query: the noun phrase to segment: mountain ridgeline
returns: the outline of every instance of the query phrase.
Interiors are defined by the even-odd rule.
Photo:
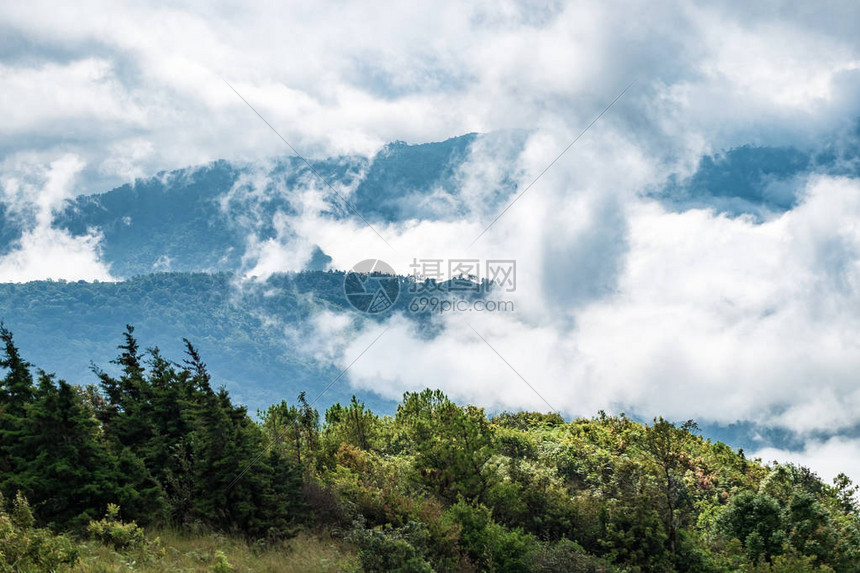
[[[296,216],[298,192],[311,186],[324,186],[300,159],[280,158],[261,165],[239,165],[220,160],[206,166],[165,173],[100,194],[77,197],[55,220],[55,225],[78,236],[96,228],[103,234],[102,255],[115,277],[127,277],[161,271],[237,272],[242,270],[249,238],[262,241],[279,237],[275,214]],[[444,189],[456,197],[456,186],[453,181],[456,170],[465,160],[474,135],[466,135],[443,142],[412,146],[399,142],[388,145],[372,161],[359,157],[346,157],[314,162],[314,169],[327,180],[342,188],[353,189],[349,199],[365,217],[375,220],[400,220],[427,214],[418,212],[417,205],[427,205],[421,199],[436,189]],[[331,193],[327,193],[329,217],[351,216],[346,206]],[[9,248],[20,234],[21,227],[6,222],[1,244]],[[330,260],[318,247],[307,266],[308,270],[323,270]],[[282,240],[294,237],[289,230]]]
[[[251,164],[216,161],[207,165],[160,173],[103,193],[80,195],[56,215],[53,224],[77,236],[96,230],[102,234],[102,259],[118,279],[162,271],[197,272],[238,272],[248,270],[254,259],[248,245],[276,238],[283,241],[296,236],[285,220],[301,212],[300,192],[313,187],[323,190],[326,204],[324,216],[339,218],[354,216],[350,209],[313,174],[304,162],[294,157],[282,157]],[[516,155],[526,143],[526,133],[465,135],[440,142],[415,145],[391,142],[372,158],[345,156],[312,162],[315,170],[341,192],[370,222],[398,222],[412,219],[449,220],[467,214],[469,203],[462,193],[465,174],[481,169],[471,163],[503,157],[510,162],[507,172],[488,182],[481,206],[495,212],[516,193]],[[743,146],[704,157],[695,172],[688,177],[672,176],[666,185],[646,192],[673,209],[710,208],[730,215],[780,213],[797,204],[801,186],[797,178],[811,172],[853,176],[860,173],[860,145],[853,141],[847,144],[810,151],[787,147]],[[12,250],[30,223],[27,213],[16,212],[0,201],[0,256]],[[325,270],[331,259],[316,245],[305,270]]]
[[[192,339],[209,358],[210,368],[242,404],[258,409],[286,395],[296,395],[299,391],[318,392],[337,376],[341,366],[316,356],[312,341],[321,335],[315,331],[313,319],[326,311],[349,317],[354,329],[390,314],[366,315],[353,310],[344,293],[344,271],[308,271],[300,273],[275,274],[264,281],[239,281],[229,273],[154,273],[119,282],[41,281],[19,284],[0,284],[0,317],[16,332],[19,345],[26,354],[43,357],[41,364],[48,371],[63,372],[74,383],[86,384],[92,381],[91,363],[110,368],[114,335],[128,323],[134,323],[145,345],[154,340],[165,341],[164,351],[173,354],[182,352],[182,338]],[[436,317],[429,308],[405,312],[413,302],[427,296],[413,291],[411,279],[402,276],[399,296],[389,312],[401,312],[430,336],[438,327]],[[343,379],[323,396],[323,405],[348,398],[350,389]],[[393,411],[394,403],[370,392],[359,393],[366,402],[381,411]],[[453,292],[449,296],[474,299],[489,295],[486,289],[481,292]]]

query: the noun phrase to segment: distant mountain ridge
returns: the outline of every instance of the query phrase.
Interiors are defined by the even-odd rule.
[[[93,228],[103,233],[102,256],[115,276],[126,277],[160,271],[239,272],[242,268],[249,235],[262,242],[279,235],[274,220],[275,213],[296,216],[295,201],[303,187],[323,185],[299,158],[278,158],[268,165],[258,166],[233,164],[223,160],[201,167],[170,172],[122,186],[105,193],[77,197],[55,220],[55,226],[66,229],[74,235],[83,235]],[[394,220],[410,215],[408,197],[425,194],[435,188],[457,189],[451,182],[454,169],[463,162],[475,134],[470,134],[445,141],[412,146],[398,141],[383,149],[372,161],[359,157],[344,157],[313,162],[314,169],[336,188],[355,187],[349,199],[366,218]],[[339,198],[329,192],[326,197],[330,208],[328,215],[338,218],[352,215]],[[307,266],[307,270],[323,270],[330,260],[318,247]],[[266,180],[262,187],[257,187],[260,174]],[[14,240],[7,231],[5,247]]]
[[[162,271],[199,272],[240,272],[254,265],[248,245],[280,237],[281,241],[295,236],[291,228],[283,229],[283,217],[297,216],[301,206],[297,204],[301,192],[313,186],[325,192],[326,215],[334,218],[355,217],[354,213],[312,173],[306,164],[297,157],[281,157],[254,164],[242,164],[220,160],[206,165],[162,173],[101,193],[76,197],[54,218],[53,225],[79,237],[95,229],[102,234],[101,255],[114,277],[122,278]],[[349,156],[313,161],[313,167],[370,222],[397,222],[411,219],[451,220],[470,215],[462,194],[463,171],[468,171],[476,143],[484,145],[483,153],[492,153],[500,147],[486,144],[506,136],[469,134],[438,142],[413,145],[398,141],[389,144],[372,158]],[[743,146],[705,157],[691,176],[672,175],[664,186],[644,192],[672,209],[709,208],[729,215],[781,213],[796,205],[801,185],[795,178],[811,172],[844,175],[860,174],[860,145],[850,143],[837,150],[832,146],[813,152],[789,147]],[[0,201],[0,256],[11,251],[27,226],[26,214],[15,216]],[[491,200],[482,199],[482,206],[490,211],[506,202],[518,190],[511,166],[511,174],[494,183],[496,188],[483,190]],[[305,270],[325,270],[331,259],[317,245]],[[507,138],[508,153],[525,143],[525,133]]]
[[[340,366],[316,355],[327,340],[316,340],[313,318],[326,311],[349,317],[356,330],[368,321],[383,320],[395,312],[402,312],[429,336],[438,328],[431,308],[407,311],[413,298],[424,296],[409,289],[409,278],[400,277],[401,289],[391,309],[381,314],[363,314],[352,308],[343,290],[347,274],[341,271],[309,271],[273,275],[264,281],[241,280],[229,273],[154,273],[119,282],[96,282],[36,281],[20,284],[0,283],[0,318],[15,335],[24,356],[39,356],[39,366],[64,376],[72,383],[85,384],[96,382],[90,370],[91,362],[108,369],[126,323],[136,327],[142,347],[160,346],[166,354],[182,356],[184,337],[200,349],[214,376],[214,383],[226,385],[239,402],[250,406],[252,411],[305,391],[312,398],[337,376]],[[352,391],[345,379],[324,398],[322,404],[348,400]],[[390,403],[371,393],[362,393],[362,399],[385,412]],[[452,292],[448,297],[481,298],[485,294]]]

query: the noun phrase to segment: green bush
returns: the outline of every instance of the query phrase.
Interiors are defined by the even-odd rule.
[[[540,543],[528,556],[532,571],[543,573],[603,573],[617,570],[603,559],[590,555],[578,544],[566,539],[555,542],[548,542]]]
[[[759,494],[748,491],[742,491],[731,498],[729,504],[717,519],[717,527],[730,538],[737,538],[742,542],[749,558],[754,562],[762,558],[768,561],[773,557],[782,553],[782,547],[787,538],[782,523],[782,511],[777,501],[768,494]]]
[[[220,550],[216,550],[215,558],[216,560],[215,564],[211,567],[211,573],[233,573],[234,570],[232,566],[228,561],[224,552]]]
[[[771,563],[763,560],[751,569],[749,573],[831,573],[835,570],[825,565],[815,565],[813,557],[800,555],[796,551],[790,550],[787,554],[776,556]],[[853,570],[856,570],[856,563]]]
[[[92,538],[119,551],[124,551],[147,548],[149,542],[146,538],[144,530],[134,522],[122,522],[119,518],[119,505],[109,503],[105,517],[98,521],[90,521],[88,530]]]
[[[426,558],[426,549],[429,542],[429,535],[424,525],[410,521],[400,528],[394,528],[390,526],[366,529],[363,519],[355,521],[353,530],[348,539],[359,547],[359,556],[363,570],[369,573],[432,573],[434,569]]]
[[[49,530],[35,528],[33,514],[25,497],[19,492],[12,505],[11,512],[6,512],[2,495],[0,495],[0,573],[17,573],[23,571],[55,571],[64,565],[71,567],[78,561],[79,551],[74,542],[65,536],[55,535]]]
[[[483,570],[502,571],[514,573],[531,571],[529,555],[536,549],[536,539],[520,529],[509,529],[497,523],[493,520],[489,509],[482,505],[472,505],[461,499],[447,511],[448,518],[459,524],[462,528],[460,540],[461,546],[471,560]]]

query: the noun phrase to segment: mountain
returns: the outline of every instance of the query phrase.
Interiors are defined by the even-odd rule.
[[[94,229],[102,233],[102,258],[115,277],[124,278],[160,271],[203,272],[243,272],[254,266],[250,245],[278,237],[284,241],[296,236],[285,220],[299,215],[301,194],[310,187],[323,190],[326,208],[324,215],[336,218],[355,217],[351,210],[313,174],[308,166],[297,157],[280,157],[250,165],[224,161],[162,173],[97,194],[82,195],[69,202],[52,223],[78,237]],[[468,215],[476,207],[463,196],[464,173],[476,167],[468,162],[502,156],[511,161],[511,171],[490,182],[480,206],[490,211],[508,201],[518,189],[514,176],[517,151],[525,145],[526,133],[485,135],[469,134],[439,142],[411,145],[401,142],[390,143],[371,158],[349,156],[313,161],[313,167],[370,222],[395,222],[413,219],[448,220]],[[703,157],[696,171],[688,176],[672,175],[664,185],[646,192],[672,209],[709,208],[733,216],[751,214],[757,217],[786,211],[797,203],[805,173],[860,174],[860,148],[853,138],[847,143],[827,145],[814,151],[785,147],[745,145]],[[0,256],[12,250],[28,224],[28,213],[13,213],[0,201]],[[316,246],[305,269],[325,270],[331,259]],[[480,158],[473,156],[477,147]]]
[[[56,217],[54,224],[76,236],[87,234],[89,229],[97,229],[103,234],[102,255],[115,277],[126,277],[160,271],[238,272],[242,270],[249,240],[264,241],[278,236],[276,214],[295,216],[300,192],[310,186],[324,187],[331,217],[343,217],[353,215],[338,197],[326,189],[305,163],[297,158],[279,158],[259,165],[241,165],[219,160],[205,166],[162,173],[100,194],[79,196]],[[343,157],[313,162],[314,169],[344,195],[351,193],[350,200],[365,217],[374,220],[399,220],[420,215],[416,198],[428,195],[435,189],[455,189],[452,180],[455,169],[464,162],[476,135],[470,134],[442,142],[414,145],[397,142],[388,145],[371,160],[359,157]],[[0,232],[0,253],[8,251],[20,236],[22,226],[6,218]],[[307,266],[308,270],[324,270],[330,260],[318,247]]]
[[[21,284],[0,284],[0,317],[14,334],[25,358],[39,356],[39,366],[49,372],[61,373],[70,382],[84,385],[97,382],[90,365],[109,370],[126,323],[134,326],[143,347],[159,346],[167,355],[182,356],[185,337],[199,349],[212,371],[215,385],[225,385],[240,403],[248,405],[252,411],[306,391],[311,399],[341,372],[338,366],[316,355],[326,341],[313,339],[318,335],[310,323],[314,317],[326,311],[349,316],[355,328],[388,315],[364,315],[352,309],[344,293],[346,273],[339,271],[309,271],[274,275],[265,281],[240,281],[229,273],[158,273],[134,277],[124,282],[38,281]],[[405,313],[416,293],[410,292],[408,279],[400,278],[401,285],[391,312],[402,312],[430,335],[436,327],[431,311]],[[343,378],[320,400],[321,405],[348,401],[353,392]],[[373,394],[358,392],[362,399],[380,411],[393,413],[392,403]]]
[[[185,336],[198,344],[217,376],[241,402],[257,407],[306,390],[312,395],[337,375],[338,369],[296,346],[306,338],[309,319],[326,309],[340,313],[349,308],[343,292],[344,272],[327,272],[331,259],[317,246],[303,272],[241,283],[234,278],[251,268],[249,244],[294,233],[282,220],[300,214],[302,192],[312,187],[325,191],[324,216],[339,218],[355,216],[298,157],[279,157],[251,165],[225,161],[158,174],[99,194],[78,196],[56,215],[53,225],[80,236],[96,228],[102,235],[102,257],[114,276],[128,280],[116,283],[46,281],[0,285],[0,316],[18,336],[24,352],[41,356],[44,367],[74,377],[73,382],[90,383],[89,360],[109,368],[109,348],[117,346],[124,324],[135,324],[145,345],[166,345],[165,350],[177,355]],[[522,149],[527,134],[472,134],[420,145],[392,142],[371,158],[337,157],[313,162],[313,168],[372,222],[395,222],[413,219],[450,219],[466,215],[469,204],[463,190],[465,173],[479,157]],[[732,216],[751,213],[756,216],[788,210],[799,201],[797,182],[809,173],[860,174],[860,148],[855,139],[811,151],[785,147],[743,146],[704,157],[693,175],[671,177],[666,185],[649,193],[673,210],[709,207]],[[14,249],[28,218],[0,201],[0,255]],[[514,153],[510,172],[498,177],[487,195],[494,197],[487,208],[506,202],[516,191]],[[392,405],[369,394],[362,399],[384,412]],[[431,336],[436,325],[427,316],[417,317]],[[343,400],[348,394],[345,383],[329,397]],[[742,431],[732,439],[737,444],[754,430]]]
[[[674,173],[666,184],[648,193],[661,201],[669,208],[678,211],[694,208],[708,208],[729,216],[752,215],[759,220],[771,213],[779,214],[789,210],[800,202],[806,176],[813,174],[856,177],[860,174],[860,122],[846,140],[833,139],[819,148],[808,150],[787,146],[766,146],[744,145],[702,157],[695,172],[686,177]]]
[[[226,385],[237,399],[255,409],[306,390],[311,394],[337,375],[335,365],[314,361],[309,354],[288,346],[289,330],[294,329],[298,339],[300,324],[312,315],[328,308],[344,311],[346,304],[342,294],[343,274],[317,272],[273,277],[265,283],[241,291],[233,286],[231,274],[163,273],[147,275],[116,283],[47,281],[0,285],[0,316],[14,332],[25,357],[41,356],[39,367],[68,376],[69,382],[81,384],[96,383],[96,378],[90,371],[90,362],[109,371],[126,324],[134,325],[143,347],[161,346],[164,352],[176,356],[182,356],[182,338],[188,338],[197,346],[215,376],[214,383]],[[330,396],[341,400],[350,398],[344,387],[334,387]]]

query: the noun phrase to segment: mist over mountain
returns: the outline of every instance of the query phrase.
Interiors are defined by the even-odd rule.
[[[95,229],[101,234],[102,259],[117,278],[163,271],[242,272],[254,266],[248,244],[295,238],[293,230],[278,223],[280,218],[300,215],[299,192],[309,186],[319,186],[328,192],[326,216],[337,218],[352,216],[349,208],[329,190],[300,158],[280,157],[254,165],[217,161],[207,165],[162,173],[102,193],[78,196],[56,215],[53,225],[80,237]],[[312,162],[313,168],[344,195],[362,215],[372,220],[402,220],[410,218],[455,217],[457,196],[456,170],[467,160],[469,146],[477,135],[471,134],[436,143],[409,145],[398,141],[387,146],[371,160],[361,157],[344,157]],[[11,251],[27,223],[26,217],[12,217],[0,203],[0,254]],[[330,259],[316,246],[303,267],[307,270],[324,270]]]
[[[257,164],[237,163],[222,160],[206,165],[161,173],[100,193],[82,195],[70,201],[54,217],[53,226],[80,238],[95,230],[100,234],[101,257],[113,276],[120,278],[161,271],[242,273],[254,267],[254,247],[276,239],[282,242],[297,238],[288,220],[302,215],[301,192],[309,187],[322,189],[325,199],[324,216],[338,219],[354,216],[350,208],[338,197],[298,157],[277,157]],[[411,145],[401,142],[390,143],[372,158],[353,156],[312,161],[313,168],[371,222],[400,222],[410,220],[454,220],[471,208],[462,192],[462,172],[474,167],[472,152],[475,143],[499,138],[498,134],[486,135],[468,134],[440,142]],[[663,186],[646,193],[674,210],[709,209],[732,216],[751,215],[760,218],[791,209],[798,201],[803,182],[810,174],[855,175],[860,171],[857,139],[837,145],[834,141],[815,149],[745,145],[703,157],[693,174],[674,173]],[[32,214],[0,201],[0,255],[10,253],[30,224]],[[512,172],[497,179],[492,207],[501,206],[518,192]],[[297,270],[325,270],[331,259],[317,245],[312,245]],[[524,134],[513,134],[514,148],[523,144]]]
[[[289,222],[303,215],[302,192],[311,186],[323,190],[322,216],[338,220],[353,216],[349,208],[318,179],[321,175],[368,220],[380,224],[413,220],[452,220],[471,207],[463,192],[463,173],[475,167],[477,146],[504,141],[509,151],[523,144],[524,133],[482,135],[472,134],[420,145],[392,142],[370,159],[357,156],[319,160],[312,163],[317,175],[297,157],[280,157],[252,164],[223,161],[160,174],[101,193],[77,196],[55,215],[52,225],[77,237],[98,232],[102,259],[116,278],[136,278],[120,283],[50,282],[0,285],[0,314],[15,332],[24,351],[41,356],[43,366],[76,377],[75,382],[87,383],[91,361],[104,366],[114,357],[105,354],[126,323],[137,325],[143,341],[176,352],[186,337],[197,343],[220,379],[239,400],[256,408],[307,389],[312,395],[339,373],[324,351],[304,345],[308,324],[324,316],[359,320],[343,296],[343,269],[330,273],[331,258],[316,245],[306,245],[299,269],[258,282],[240,279],[253,272],[261,245],[270,240],[288,244],[299,237]],[[801,181],[815,173],[857,174],[857,143],[830,144],[814,150],[746,145],[703,157],[693,174],[673,174],[662,188],[650,191],[649,196],[676,211],[706,208],[732,217],[749,215],[760,221],[793,208],[800,200]],[[732,426],[710,425],[708,430],[746,448],[758,444],[793,445],[791,434],[744,423]],[[0,202],[0,253],[10,253],[27,227],[27,213]],[[512,172],[496,178],[495,203],[500,206],[518,192]],[[370,391],[358,391],[365,401],[384,412],[393,402]],[[345,382],[326,397],[325,402],[347,399],[353,390]],[[424,320],[421,325],[432,338],[432,321]]]
[[[244,272],[254,267],[253,247],[278,238],[282,241],[297,238],[286,219],[301,216],[300,192],[310,187],[321,188],[325,196],[325,216],[335,218],[353,217],[351,210],[317,178],[300,158],[279,157],[255,165],[223,161],[162,173],[105,192],[78,196],[54,216],[53,225],[79,238],[94,230],[101,234],[100,253],[113,276],[121,278],[161,271],[204,272]],[[386,146],[372,159],[355,156],[313,161],[312,166],[370,222],[455,219],[469,208],[461,192],[460,171],[470,168],[472,144],[484,136],[469,134],[441,142],[412,145],[397,141]],[[673,174],[664,186],[647,193],[678,212],[693,208],[713,209],[731,216],[748,214],[758,217],[786,211],[797,204],[803,179],[813,173],[850,175],[858,173],[858,149],[856,142],[839,148],[832,144],[813,151],[794,148],[746,145],[703,157],[693,174]],[[0,254],[10,253],[30,223],[30,213],[15,210],[0,201]],[[314,244],[298,270],[325,270],[331,259]],[[518,187],[508,175],[495,190],[498,205],[515,195]]]
[[[818,149],[804,150],[793,147],[760,146],[746,145],[703,157],[695,172],[688,177],[670,176],[667,185],[651,194],[679,211],[694,208],[710,208],[734,217],[747,214],[762,218],[768,214],[785,212],[798,204],[804,178],[812,174],[824,174],[836,176],[856,176],[860,169],[860,150],[855,139],[842,146],[832,142]]]
[[[593,1],[252,3],[62,3],[37,1],[0,3],[0,479],[0,570],[149,570],[586,571],[860,573],[860,207],[860,2],[650,2]]]

